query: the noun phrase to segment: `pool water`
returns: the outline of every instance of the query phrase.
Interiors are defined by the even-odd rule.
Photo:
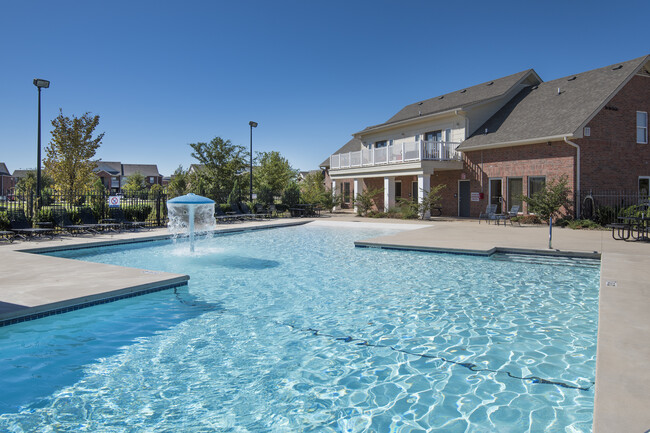
[[[0,328],[0,431],[297,432],[500,432],[591,431],[594,389],[599,271],[597,263],[527,260],[356,248],[353,241],[396,232],[392,229],[336,228],[313,225],[249,232],[198,240],[195,254],[190,254],[186,243],[165,241],[59,252],[56,256],[148,269],[190,274],[188,286]]]

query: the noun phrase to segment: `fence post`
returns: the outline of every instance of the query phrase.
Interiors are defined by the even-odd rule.
[[[160,217],[160,213],[161,197],[162,193],[158,192],[156,198],[156,214],[157,226],[160,227],[161,225]]]

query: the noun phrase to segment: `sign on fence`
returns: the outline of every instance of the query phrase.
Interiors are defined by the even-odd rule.
[[[120,203],[121,197],[119,196],[109,196],[108,201],[109,207],[112,208],[116,207],[120,207]]]

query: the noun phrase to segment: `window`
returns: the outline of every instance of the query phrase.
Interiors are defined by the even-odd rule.
[[[452,141],[451,136],[451,129],[446,129],[445,132],[445,140],[446,142],[450,142]]]
[[[382,148],[387,146],[387,141],[385,140],[381,141],[379,141],[375,142],[375,148]]]
[[[512,206],[518,205],[521,211],[522,207],[522,201],[521,196],[523,193],[523,178],[508,178],[507,191],[507,202],[508,208],[512,208]]]
[[[639,198],[643,200],[647,200],[650,195],[650,176],[640,176],[638,182],[638,190]]]
[[[402,194],[402,185],[401,181],[396,181],[395,184],[395,197],[397,198],[401,198]]]
[[[442,131],[440,130],[436,130],[438,131],[433,131],[425,133],[424,137],[425,141],[442,141]]]
[[[417,134],[415,136],[415,141],[419,141],[420,140],[420,136],[421,135]]]
[[[531,197],[536,193],[544,189],[545,185],[545,178],[544,176],[540,176],[538,177],[529,177],[528,180],[528,192],[527,197]]]
[[[590,127],[585,127],[584,130],[584,134],[582,134],[586,137],[590,136]]]
[[[648,143],[648,113],[646,112],[637,111],[637,143],[646,144]]]
[[[349,203],[350,201],[350,184],[351,183],[347,182],[343,184],[344,188],[343,195],[343,200],[345,203]]]

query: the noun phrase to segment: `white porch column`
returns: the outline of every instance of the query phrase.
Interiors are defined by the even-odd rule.
[[[424,195],[430,191],[430,175],[418,175],[418,203],[423,203]],[[426,219],[430,217],[430,211],[426,210],[424,217]]]
[[[384,212],[388,212],[389,208],[395,205],[395,177],[384,177]]]
[[[354,178],[353,181],[353,185],[354,193],[353,197],[354,209],[355,215],[357,212],[357,207],[356,203],[357,199],[357,196],[359,192],[359,182],[357,178]]]
[[[334,180],[332,180],[332,194],[335,195],[336,195],[337,191],[336,190],[336,181]],[[334,211],[336,210],[336,206],[335,205],[332,209],[332,211]]]

